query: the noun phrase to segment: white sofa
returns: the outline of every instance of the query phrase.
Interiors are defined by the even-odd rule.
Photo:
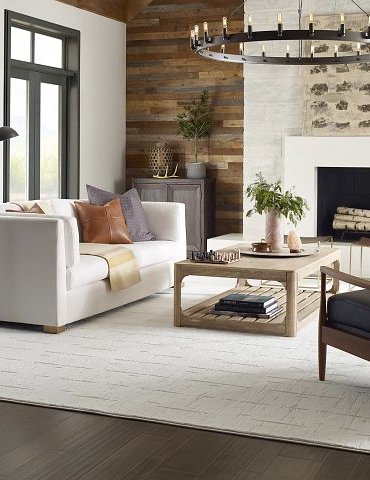
[[[173,263],[186,258],[185,205],[176,203],[144,202],[143,205],[150,231],[157,237],[157,241],[141,242],[124,246],[134,252],[140,268],[141,282],[125,290],[118,292],[110,291],[107,262],[100,257],[79,255],[79,227],[74,208],[74,200],[47,200],[54,214],[41,215],[26,213],[5,213],[11,204],[0,204],[0,321],[38,325],[44,326],[44,332],[57,333],[64,330],[65,325],[79,320],[135,301],[173,286]]]

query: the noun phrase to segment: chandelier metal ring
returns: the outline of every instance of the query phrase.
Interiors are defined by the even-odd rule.
[[[346,30],[345,16],[342,12],[339,17],[338,30],[315,30],[313,13],[309,15],[308,29],[302,29],[302,0],[298,0],[298,12],[299,28],[287,30],[283,29],[283,20],[281,12],[277,14],[277,30],[253,31],[252,17],[248,14],[247,31],[231,34],[228,30],[228,19],[248,2],[244,1],[229,17],[224,17],[222,23],[222,35],[210,36],[207,21],[203,25],[203,34],[201,38],[198,24],[191,31],[190,41],[191,49],[202,57],[214,60],[226,62],[252,64],[299,65],[342,64],[370,62],[370,53],[362,53],[361,45],[370,45],[370,16],[359,5],[355,0],[349,0],[368,16],[368,26],[364,32],[360,31]],[[299,41],[299,51],[298,56],[291,55],[289,44],[287,44],[287,51],[285,56],[268,56],[263,43],[261,55],[249,55],[245,50],[245,46],[258,42],[275,42]],[[315,46],[311,44],[311,53],[308,57],[303,55],[303,41],[336,41],[333,56],[315,56]],[[339,43],[348,42],[357,44],[357,48],[351,55],[340,55]],[[227,52],[226,47],[230,44],[239,44],[239,55]],[[211,50],[220,46],[220,51]]]
[[[279,36],[276,30],[254,32],[251,39],[247,32],[243,33],[230,34],[227,38],[220,36],[210,38],[207,43],[203,41],[195,50],[197,54],[209,59],[227,62],[253,64],[305,65],[370,62],[370,54],[363,54],[358,50],[356,55],[337,56],[305,57],[282,56],[278,57],[271,57],[267,55],[241,55],[218,52],[209,49],[211,48],[231,44],[245,44],[258,42],[299,40],[306,41],[318,40],[331,41],[350,42],[360,44],[370,44],[370,37],[367,37],[365,33],[352,31],[348,31],[344,36],[340,36],[337,31],[331,30],[316,30],[313,39],[308,30],[284,30],[283,35]]]

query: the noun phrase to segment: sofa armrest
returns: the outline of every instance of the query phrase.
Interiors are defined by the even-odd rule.
[[[186,234],[185,211],[185,205],[181,203],[163,202],[143,202],[143,206],[146,216],[148,222],[149,230],[152,233],[160,240],[168,240],[183,244],[186,249]]]
[[[51,214],[42,214],[44,215],[27,213],[0,213],[0,217],[9,217],[9,216],[23,219],[32,218],[36,220],[36,221],[48,219],[54,219],[61,220],[64,233],[65,258],[67,267],[71,267],[79,263],[80,259],[79,248],[79,231],[77,219],[73,217]]]
[[[66,313],[66,267],[64,233],[64,228],[62,220],[55,218],[34,218],[28,215],[0,215],[0,321],[47,325],[60,325],[65,323]]]

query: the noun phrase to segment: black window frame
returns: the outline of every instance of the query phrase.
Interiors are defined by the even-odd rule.
[[[4,87],[4,123],[9,126],[10,120],[10,86],[12,77],[29,80],[29,101],[33,106],[32,111],[36,112],[35,118],[29,118],[29,125],[30,134],[29,143],[29,200],[35,199],[39,196],[40,182],[39,164],[36,160],[39,156],[38,142],[35,140],[40,137],[39,113],[40,103],[39,93],[34,86],[37,82],[58,84],[63,87],[61,102],[63,113],[61,128],[62,132],[61,139],[61,198],[79,198],[80,188],[80,32],[76,30],[15,12],[9,10],[5,10],[4,46],[5,50]],[[62,40],[64,45],[63,52],[63,63],[62,68],[58,68],[34,63],[34,40],[36,32],[42,34]],[[22,28],[31,32],[31,61],[29,62],[11,59],[11,27]],[[3,202],[9,201],[10,171],[10,153],[9,142],[4,142],[3,179]]]

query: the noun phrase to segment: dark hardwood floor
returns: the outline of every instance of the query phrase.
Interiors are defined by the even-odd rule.
[[[370,455],[224,434],[123,419],[16,404],[0,402],[0,480],[195,480],[370,480]]]

